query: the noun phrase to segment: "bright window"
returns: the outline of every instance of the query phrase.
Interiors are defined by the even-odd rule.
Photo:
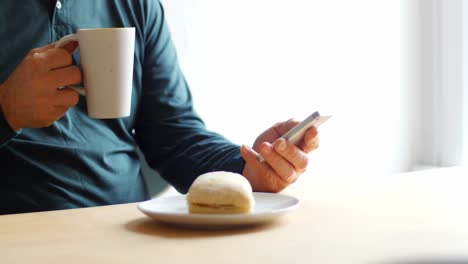
[[[196,109],[202,116],[210,129],[220,132],[235,142],[252,144],[258,134],[275,123],[292,117],[302,119],[315,110],[333,115],[332,119],[320,129],[321,145],[318,151],[311,155],[311,171],[344,175],[368,172],[394,172],[412,169],[418,161],[416,140],[421,127],[417,120],[420,110],[418,88],[409,84],[405,74],[414,69],[407,65],[408,59],[401,56],[407,51],[405,35],[409,21],[401,16],[409,11],[405,1],[383,0],[315,0],[303,1],[297,0],[283,1],[273,0],[239,1],[215,0],[181,0],[177,1],[166,1],[167,15],[175,36],[183,68],[193,92]]]

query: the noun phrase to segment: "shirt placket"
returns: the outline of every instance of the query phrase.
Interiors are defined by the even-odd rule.
[[[51,33],[51,38],[52,42],[59,40],[62,37],[68,34],[72,33],[71,28],[69,24],[69,13],[67,7],[67,0],[56,0],[51,23],[52,28]]]

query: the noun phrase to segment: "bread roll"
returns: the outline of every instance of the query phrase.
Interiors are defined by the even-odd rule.
[[[254,202],[251,185],[245,177],[236,173],[221,171],[217,171],[215,172],[211,172],[200,175],[193,183],[188,191],[187,198],[190,213],[217,214],[224,214],[247,213],[251,212],[254,206]]]

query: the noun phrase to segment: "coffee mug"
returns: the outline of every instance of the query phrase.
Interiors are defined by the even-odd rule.
[[[86,96],[87,103],[88,115],[93,118],[116,118],[130,116],[131,105],[132,85],[134,52],[135,32],[135,28],[130,27],[128,28],[109,28],[79,29],[76,34],[71,34],[63,37],[56,43],[55,47],[59,48],[71,41],[77,41],[79,45],[84,87],[70,86],[80,94]]]

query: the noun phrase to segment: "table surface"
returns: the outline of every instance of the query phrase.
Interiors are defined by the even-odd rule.
[[[137,208],[137,204],[129,204],[47,212],[0,216],[0,263],[149,263],[240,263],[386,263],[390,264],[405,263],[425,264],[434,263],[468,263],[468,168],[447,168],[434,170],[390,175],[373,175],[353,177],[332,177],[306,175],[284,192],[302,200],[299,209],[269,224],[229,230],[203,230],[183,229],[160,224],[142,214]]]

